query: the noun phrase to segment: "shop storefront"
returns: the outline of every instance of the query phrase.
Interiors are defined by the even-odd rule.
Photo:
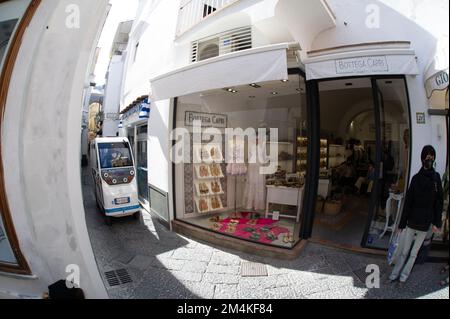
[[[299,70],[292,69],[286,79],[246,84],[227,89],[219,89],[189,95],[178,98],[175,108],[175,124],[177,129],[183,129],[189,135],[185,137],[185,153],[191,154],[189,160],[174,165],[175,173],[175,199],[177,219],[196,226],[230,236],[263,244],[287,248],[291,248],[300,241],[300,231],[305,195],[305,184],[307,167],[308,135],[305,81]],[[202,126],[202,140],[195,141],[195,129],[193,123],[194,119],[199,119]],[[266,174],[260,171],[264,166],[270,171]],[[211,129],[215,129],[216,135],[210,136]],[[237,133],[245,131],[245,137]],[[271,156],[271,152],[275,152],[275,156]]]
[[[148,174],[148,119],[150,115],[150,104],[147,96],[142,96],[134,101],[131,105],[124,109],[121,113],[119,128],[120,130],[119,135],[128,138],[133,148],[134,157],[136,160],[136,175],[138,186],[138,194],[139,200],[145,209],[149,210]]]
[[[216,59],[165,75],[152,80],[152,93],[155,100],[173,98],[172,177],[173,221],[195,227],[198,231],[219,234],[222,241],[232,238],[254,244],[292,250],[304,239],[355,249],[386,250],[398,224],[407,187],[413,173],[411,162],[414,129],[421,124],[419,114],[412,115],[408,85],[419,73],[414,52],[405,41],[392,50],[392,43],[369,48],[362,52],[359,47],[344,54],[331,52],[310,57],[305,68],[288,59],[290,45],[275,46]],[[244,132],[239,138],[229,133]],[[217,75],[212,81],[210,74]]]

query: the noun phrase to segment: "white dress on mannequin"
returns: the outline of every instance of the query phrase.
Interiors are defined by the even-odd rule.
[[[265,200],[265,196],[266,176],[260,173],[260,168],[264,165],[259,161],[266,158],[266,150],[264,145],[260,150],[258,146],[256,154],[259,151],[260,155],[259,157],[255,154],[250,153],[244,196],[244,207],[249,210],[264,210],[266,205]]]

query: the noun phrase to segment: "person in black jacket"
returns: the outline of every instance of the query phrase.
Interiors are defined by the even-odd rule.
[[[421,158],[423,165],[419,173],[414,176],[406,195],[402,216],[399,225],[399,230],[402,231],[400,241],[402,244],[401,253],[389,278],[392,283],[398,279],[402,283],[406,282],[415,263],[419,250],[423,243],[430,228],[437,234],[442,226],[443,198],[443,193],[442,184],[440,176],[434,169],[434,165],[436,157],[436,150],[431,146],[425,146],[422,151]]]

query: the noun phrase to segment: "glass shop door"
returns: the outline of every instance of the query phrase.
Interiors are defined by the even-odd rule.
[[[375,77],[371,79],[374,94],[375,114],[376,146],[375,162],[376,170],[375,177],[376,181],[372,199],[372,205],[364,236],[362,242],[363,247],[378,249],[387,249],[390,241],[399,224],[409,179],[410,171],[410,158],[411,140],[409,106],[409,101],[405,77],[395,77],[385,78]]]
[[[136,160],[138,192],[139,200],[147,205],[149,204],[148,181],[148,125],[136,127]]]

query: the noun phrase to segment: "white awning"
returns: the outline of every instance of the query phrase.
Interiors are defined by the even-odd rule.
[[[194,63],[188,66],[157,77],[151,80],[151,97],[153,101],[177,97],[199,92],[216,89],[226,88],[253,83],[287,79],[288,78],[287,65],[287,51],[289,44],[279,44],[236,52]]]
[[[307,80],[356,76],[383,75],[419,75],[419,70],[414,52],[394,52],[349,52],[345,54],[332,55],[318,59],[309,59],[305,61],[306,69],[306,76]]]

